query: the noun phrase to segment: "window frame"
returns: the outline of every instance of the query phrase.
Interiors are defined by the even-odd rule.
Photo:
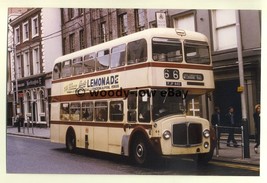
[[[96,57],[96,61],[95,66],[96,66],[95,70],[98,71],[106,70],[110,68],[110,49],[106,48],[108,49],[104,49],[97,52]],[[100,64],[102,63],[106,63],[109,65]],[[103,60],[101,59],[99,58],[103,58]],[[103,51],[103,56],[102,54]],[[101,54],[100,56],[98,55]],[[100,66],[97,65],[99,64]]]
[[[32,29],[32,38],[37,37],[39,34],[39,19],[37,14],[36,16],[31,19]]]
[[[15,44],[17,45],[21,43],[21,37],[20,32],[21,34],[21,30],[20,26],[17,26],[15,29],[15,36],[14,34],[15,38]]]
[[[96,69],[96,53],[94,52],[87,54],[83,57],[83,72],[84,74],[94,72]],[[85,70],[87,67],[85,66],[87,62],[93,62],[93,67],[90,68],[92,69],[88,72],[85,72]],[[87,55],[88,57],[90,58],[86,59]]]
[[[23,42],[25,42],[29,40],[29,21],[27,21],[22,24],[23,28]]]
[[[110,108],[109,117],[110,121],[115,122],[122,122],[124,118],[124,104],[123,100],[118,100],[114,101],[110,101],[109,104],[109,110]],[[122,105],[117,109],[115,109],[116,105],[117,107],[118,105]],[[114,105],[114,107],[111,106]]]
[[[127,48],[125,43],[123,44],[121,44],[117,46],[115,46],[111,48],[110,57],[110,68],[115,68],[123,66],[125,66],[126,60],[126,50]],[[115,54],[119,54],[119,58],[117,59],[113,59],[113,58]],[[116,64],[114,63],[118,63],[117,65],[113,66],[113,64]],[[113,61],[115,60],[116,62]],[[121,48],[122,47],[124,48]],[[119,50],[116,50],[117,49]]]
[[[211,10],[212,29],[213,41],[213,50],[217,52],[218,51],[222,51],[226,50],[233,49],[237,48],[237,43],[236,38],[230,40],[235,40],[236,42],[231,45],[228,44],[223,46],[221,45],[218,31],[221,30],[225,30],[231,28],[235,29],[231,35],[234,37],[236,37],[236,16],[234,21],[229,23],[230,24],[224,24],[220,26],[217,26],[217,14],[215,14],[219,11],[236,11],[234,10]]]
[[[40,50],[39,46],[37,46],[32,49],[33,67],[33,74],[40,74],[41,70],[41,67],[40,60],[41,62],[40,57]],[[35,51],[38,50],[37,52]]]

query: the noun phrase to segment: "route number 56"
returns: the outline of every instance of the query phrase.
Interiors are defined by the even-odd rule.
[[[179,71],[176,69],[164,69],[164,78],[167,79],[171,79],[178,80],[179,78]]]

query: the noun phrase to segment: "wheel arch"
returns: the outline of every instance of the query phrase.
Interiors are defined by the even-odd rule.
[[[75,131],[73,127],[71,126],[69,126],[66,132],[65,139],[65,144],[67,148],[70,152],[73,152],[74,151],[76,147],[76,142],[77,144],[76,140],[77,140]],[[68,137],[73,135],[75,140],[74,143],[74,149],[72,150],[68,149]]]
[[[146,141],[147,141],[147,144],[151,144],[149,142],[149,137],[145,128],[141,126],[139,126],[135,128],[132,132],[129,139],[129,143],[128,150],[130,158],[132,156],[132,152],[133,144],[136,139],[137,138],[141,138]]]

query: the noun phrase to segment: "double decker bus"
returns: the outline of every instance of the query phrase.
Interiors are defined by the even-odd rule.
[[[147,164],[153,155],[165,156],[192,155],[200,162],[207,162],[212,158],[214,147],[215,135],[209,121],[199,116],[189,115],[188,109],[192,100],[212,91],[214,87],[214,82],[209,43],[206,37],[200,33],[170,28],[152,28],[78,51],[56,59],[53,70],[53,74],[51,98],[51,142],[64,143],[69,151],[74,151],[76,147],[117,154],[130,157],[139,165]]]

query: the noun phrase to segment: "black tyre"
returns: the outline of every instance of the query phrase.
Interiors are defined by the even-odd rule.
[[[132,148],[132,158],[135,164],[143,166],[143,165],[147,165],[149,160],[149,150],[147,142],[142,138],[136,138],[134,141]]]
[[[68,130],[66,137],[66,147],[69,152],[74,152],[76,148],[76,140],[75,131],[74,133],[73,129],[69,129],[71,130]]]
[[[199,154],[197,156],[196,160],[197,164],[201,166],[201,165],[205,165],[209,163],[208,162],[212,159],[214,151],[214,149],[212,149],[209,153]]]

